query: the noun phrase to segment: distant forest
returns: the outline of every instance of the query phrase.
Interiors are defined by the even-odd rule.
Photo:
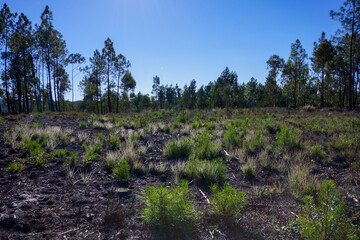
[[[167,108],[184,109],[232,108],[271,107],[283,107],[296,108],[310,105],[321,108],[330,107],[351,110],[359,106],[360,26],[360,0],[346,0],[338,11],[330,11],[330,17],[342,24],[335,36],[327,38],[325,33],[319,33],[319,39],[315,41],[312,54],[308,55],[299,40],[291,44],[291,53],[287,60],[277,55],[270,56],[266,63],[269,71],[264,85],[253,77],[247,83],[239,84],[237,73],[226,68],[215,81],[211,81],[205,86],[198,87],[195,79],[182,88],[177,85],[164,85],[158,76],[153,77],[152,95],[135,93],[136,82],[130,71],[131,63],[120,53],[116,52],[112,41],[107,37],[103,49],[95,51],[88,61],[78,53],[68,53],[62,34],[53,27],[53,16],[48,6],[42,11],[40,25],[35,25],[23,14],[13,13],[5,3],[0,11],[0,22],[1,80],[0,95],[7,110],[11,114],[50,111],[85,111],[99,113],[140,111],[146,109],[162,109]],[[74,91],[76,87],[80,88],[84,97],[82,101],[74,103]],[[74,87],[73,78],[80,70],[84,74],[79,86]],[[72,90],[72,101],[65,100],[64,94]],[[71,72],[67,73],[65,67],[71,65]]]

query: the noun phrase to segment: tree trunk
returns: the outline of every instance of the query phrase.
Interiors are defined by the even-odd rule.
[[[4,64],[5,65],[4,72],[4,80],[5,84],[6,96],[7,102],[8,112],[11,113],[13,112],[11,106],[12,108],[10,101],[10,96],[8,87],[7,68],[7,49],[8,45],[7,36],[7,27],[5,30],[5,50],[4,54],[5,59]]]
[[[117,94],[116,109],[116,113],[119,113],[119,96],[120,82],[120,72],[118,76],[117,89]]]
[[[353,10],[352,19],[351,34],[350,45],[349,64],[350,69],[349,70],[349,78],[348,101],[348,110],[352,110],[353,108],[353,72],[352,74],[353,68],[353,48],[352,50],[354,34],[355,20],[355,13]]]
[[[110,63],[108,63],[108,73],[107,71],[108,75],[107,81],[108,85],[108,99],[109,111],[111,114],[112,110],[111,106],[110,91]]]
[[[323,108],[324,106],[324,67],[322,67],[322,71],[321,84],[321,99],[320,108]]]

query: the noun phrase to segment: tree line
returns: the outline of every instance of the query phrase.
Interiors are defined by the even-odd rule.
[[[120,53],[116,53],[113,42],[107,37],[102,50],[95,50],[87,66],[81,67],[87,60],[78,53],[68,53],[62,34],[53,27],[53,16],[47,5],[41,16],[41,24],[33,26],[29,19],[23,14],[12,13],[5,3],[0,13],[1,86],[0,93],[9,113],[79,110],[100,113],[138,111],[149,108],[157,109],[161,108],[192,109],[258,107],[290,107],[294,108],[310,105],[320,107],[335,107],[351,110],[359,106],[360,30],[360,0],[346,0],[338,11],[330,11],[330,17],[342,24],[335,37],[327,38],[324,32],[314,44],[312,55],[308,56],[299,39],[291,44],[291,53],[287,60],[273,54],[267,61],[268,74],[264,85],[253,78],[246,83],[239,84],[237,74],[226,67],[217,79],[197,88],[196,79],[183,87],[161,84],[159,76],[153,77],[152,95],[139,93],[135,94],[136,81],[129,70],[131,63]],[[79,86],[84,97],[79,104],[74,105],[74,74],[80,71],[84,74]],[[72,89],[72,101],[66,101],[64,95]],[[71,64],[71,78],[64,68]]]

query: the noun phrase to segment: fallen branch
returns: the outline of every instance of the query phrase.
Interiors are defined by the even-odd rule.
[[[71,229],[69,230],[59,234],[59,235],[63,235],[68,233],[74,231],[78,230],[80,228],[73,228],[75,229]]]
[[[209,205],[210,203],[210,201],[209,200],[201,189],[199,189],[200,193],[201,193],[208,203]]]

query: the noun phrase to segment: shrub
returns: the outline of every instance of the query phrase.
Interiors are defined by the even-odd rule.
[[[197,146],[195,154],[197,158],[202,159],[212,159],[220,156],[222,151],[221,142],[217,141],[212,141],[212,135],[210,134],[206,131],[205,131],[201,133],[203,134],[198,135],[197,138]]]
[[[79,127],[82,128],[87,128],[88,126],[88,124],[84,121],[80,121],[79,123]]]
[[[127,181],[130,177],[130,168],[129,164],[125,161],[120,161],[115,168],[112,169],[113,175],[116,179],[123,181]]]
[[[70,165],[75,166],[77,164],[78,158],[78,153],[76,152],[70,152],[69,154],[69,158],[66,159],[64,165]]]
[[[101,150],[101,145],[99,144],[97,144],[90,146],[87,145],[85,141],[82,146],[83,146],[85,150],[85,154],[82,160],[83,160],[83,164],[84,166],[90,163],[94,160],[97,155],[98,157]]]
[[[15,162],[10,163],[7,167],[6,170],[11,173],[17,173],[21,171],[22,171],[22,170],[24,167],[25,166],[21,163]]]
[[[183,170],[184,175],[188,176],[188,177],[197,179],[204,183],[205,184],[210,185],[215,183],[219,184],[223,184],[226,180],[227,176],[227,171],[226,167],[223,163],[222,165],[222,160],[223,159],[219,158],[212,161],[200,160],[197,159],[190,161],[187,162]]]
[[[164,132],[168,134],[170,133],[170,127],[169,126],[165,126],[164,128]]]
[[[318,201],[318,205],[315,204],[313,197],[309,196],[304,198],[304,206],[301,213],[296,220],[298,224],[298,229],[303,239],[325,240],[326,239],[358,239],[354,228],[346,217],[347,213],[347,210],[344,203],[341,198],[339,193],[336,188],[334,182],[325,179],[322,184],[319,194]]]
[[[64,149],[61,149],[53,151],[53,156],[56,158],[65,158],[65,157],[67,153],[68,152]]]
[[[186,158],[190,156],[192,152],[193,146],[192,142],[187,138],[183,138],[185,139],[177,140],[179,141],[174,140],[167,145],[164,150],[164,155],[171,159],[179,159]]]
[[[64,135],[60,136],[60,145],[64,147],[68,145],[69,141],[69,139],[67,135]]]
[[[312,159],[316,160],[320,160],[324,158],[325,158],[326,154],[324,150],[323,151],[323,146],[319,145],[314,145],[309,148],[309,155]]]
[[[225,183],[224,188],[220,188],[216,185],[211,186],[212,195],[211,202],[212,208],[215,213],[220,215],[228,219],[234,218],[238,215],[240,211],[244,206],[246,202],[246,195],[244,192],[238,191],[234,188],[228,183]]]
[[[261,130],[259,130],[254,133],[256,134],[248,135],[248,137],[243,141],[242,145],[245,150],[249,153],[256,153],[260,151],[265,148],[265,144],[266,145],[268,141],[266,137],[263,135]]]
[[[109,142],[110,147],[114,149],[118,149],[120,146],[120,144],[121,142],[119,137],[115,135],[110,135]]]
[[[299,198],[308,195],[316,193],[319,187],[319,183],[318,179],[314,176],[310,176],[310,167],[307,165],[303,164],[301,165],[297,165],[291,169],[288,176],[289,182],[290,187],[293,192],[294,195]]]
[[[103,142],[105,142],[106,138],[106,136],[104,134],[100,133],[96,133],[95,135],[97,139],[98,139]]]
[[[191,231],[194,227],[198,217],[194,204],[189,199],[188,182],[183,180],[175,187],[171,188],[167,188],[164,186],[158,186],[146,187],[139,197],[145,206],[140,210],[140,214],[141,219],[152,227],[156,231],[163,233],[170,234],[175,232],[184,233]]]
[[[286,149],[290,150],[295,148],[299,148],[300,146],[300,139],[301,131],[297,129],[293,130],[292,130],[289,128],[282,126],[280,126],[280,132],[279,130],[276,134],[277,146],[282,149]]]
[[[231,149],[239,146],[241,141],[241,139],[243,135],[237,132],[235,127],[230,127],[225,131],[224,138],[224,142],[226,147]]]
[[[42,154],[43,154],[44,151],[42,147],[38,142],[33,140],[28,140],[30,139],[26,137],[23,141],[24,142],[24,146],[25,152],[28,156],[38,156]]]

